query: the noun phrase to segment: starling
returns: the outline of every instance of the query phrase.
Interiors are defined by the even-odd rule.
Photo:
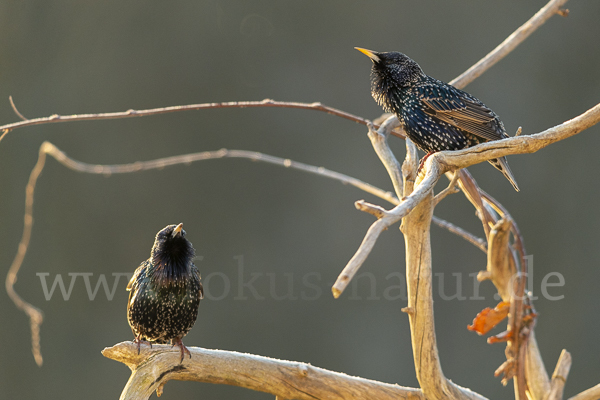
[[[496,114],[475,97],[446,83],[426,75],[417,63],[400,52],[377,52],[361,48],[355,48],[370,57],[373,63],[371,73],[371,93],[376,102],[387,112],[392,112],[397,116],[407,135],[419,148],[427,153],[421,163],[434,152],[448,150],[458,150],[476,145],[483,142],[508,138],[503,124]],[[503,173],[517,192],[519,190],[505,157],[489,160],[490,164]]]
[[[185,351],[191,358],[191,352],[182,344],[182,338],[190,331],[196,320],[200,301],[203,297],[203,290],[198,269],[193,263],[195,251],[191,244],[185,237],[186,233],[181,222],[179,225],[169,225],[157,233],[150,257],[137,268],[127,287],[127,291],[130,291],[127,309],[127,317],[135,338],[133,343],[137,343],[139,354],[141,342],[167,343],[180,346],[182,363]]]

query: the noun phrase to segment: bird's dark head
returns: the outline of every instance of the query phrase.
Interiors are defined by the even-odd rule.
[[[195,255],[195,251],[192,245],[186,238],[186,233],[183,229],[183,223],[176,225],[169,225],[157,233],[151,254],[153,264],[164,271],[169,271],[175,274],[188,272],[193,259]]]
[[[356,47],[356,49],[369,57],[373,63],[371,73],[371,93],[376,102],[388,112],[395,112],[399,104],[397,97],[401,89],[410,87],[413,83],[425,76],[420,66],[414,61],[402,53],[398,52],[378,52]]]

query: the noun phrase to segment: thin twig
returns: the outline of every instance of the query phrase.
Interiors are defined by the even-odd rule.
[[[456,186],[459,176],[460,176],[458,172],[455,172],[448,186],[435,196],[433,201],[434,207],[447,196],[451,194],[457,193],[459,190]]]
[[[388,211],[386,211],[383,217],[374,222],[368,230],[361,244],[353,256],[339,275],[332,288],[332,292],[335,298],[338,298],[345,289],[353,277],[369,255],[380,234],[389,227],[399,221],[408,214],[430,193],[441,174],[438,169],[438,165],[434,165],[430,164],[425,177],[410,195],[403,198],[399,205]]]
[[[487,253],[487,244],[485,240],[474,235],[468,232],[462,228],[455,225],[447,221],[437,217],[433,215],[432,221],[437,225],[442,228],[446,229],[451,232],[461,237],[475,246],[485,253]]]
[[[261,101],[251,101],[208,103],[164,107],[151,109],[137,110],[132,109],[121,112],[98,113],[71,115],[53,115],[49,117],[30,119],[0,126],[0,130],[6,131],[0,138],[0,141],[8,131],[19,128],[36,125],[77,121],[116,119],[139,117],[194,110],[226,108],[243,108],[266,107],[289,108],[320,111],[358,123],[365,125],[370,122],[368,120],[344,111],[324,105],[318,102],[310,103],[277,101],[270,99],[265,99]],[[392,131],[390,134],[403,138],[402,134]]]
[[[9,100],[12,108],[13,110],[22,120],[27,121],[28,119],[21,114],[17,108],[13,100],[12,96],[9,96]]]
[[[24,221],[24,226],[22,235],[17,252],[6,277],[5,284],[8,295],[18,308],[25,312],[28,316],[30,320],[30,324],[32,345],[32,352],[37,365],[41,366],[43,362],[40,345],[40,326],[43,320],[43,314],[40,310],[24,300],[14,291],[14,286],[17,280],[17,275],[26,254],[30,241],[33,223],[33,204],[35,187],[38,179],[44,167],[46,158],[46,146],[43,144],[40,148],[37,162],[31,173],[26,189],[26,195]]]
[[[37,164],[32,171],[26,191],[23,235],[15,257],[6,278],[6,289],[9,296],[18,308],[22,309],[30,318],[32,337],[32,350],[36,361],[40,366],[43,360],[41,356],[39,330],[44,316],[41,311],[21,298],[14,290],[14,286],[28,248],[33,224],[33,205],[36,183],[44,167],[47,154],[64,166],[75,171],[86,173],[106,175],[153,170],[175,165],[185,165],[192,162],[225,158],[242,158],[254,161],[259,161],[314,174],[348,184],[396,205],[401,203],[393,193],[381,189],[355,178],[331,170],[257,152],[242,150],[230,150],[224,149],[176,156],[147,161],[116,165],[109,165],[91,164],[78,161],[70,157],[50,142],[44,142],[40,148]],[[439,225],[472,242],[473,235],[441,219],[436,219]]]
[[[319,102],[311,103],[287,102],[265,99],[261,101],[253,101],[208,103],[166,107],[141,110],[135,110],[131,109],[123,112],[99,113],[61,116],[56,114],[49,117],[30,119],[23,121],[0,126],[3,133],[0,137],[0,142],[8,132],[14,129],[29,126],[42,124],[89,120],[114,119],[137,117],[192,110],[215,108],[286,107],[322,111],[366,125],[368,120],[358,116],[330,107],[323,105]],[[551,0],[550,2],[486,56],[450,83],[458,88],[463,88],[507,55],[553,15],[559,12],[562,6],[568,0]],[[404,136],[397,132],[390,132],[394,135],[403,138]],[[22,119],[24,117],[13,107],[17,115]]]
[[[360,200],[355,202],[355,206],[358,210],[369,213],[370,214],[374,216],[378,219],[380,219],[384,217],[386,210],[383,208],[379,206],[368,203],[363,200]]]

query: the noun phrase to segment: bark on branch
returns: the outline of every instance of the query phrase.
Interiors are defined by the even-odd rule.
[[[362,400],[366,399],[389,400],[400,399],[421,400],[425,399],[421,390],[389,384],[326,370],[304,363],[281,360],[237,352],[188,347],[193,357],[184,359],[183,363],[179,364],[179,350],[166,345],[143,346],[141,353],[137,355],[137,346],[132,342],[123,342],[103,350],[102,354],[106,357],[126,364],[132,371],[131,377],[121,395],[120,400],[139,400],[148,399],[155,390],[159,396],[168,380],[182,380],[231,385],[273,394],[283,399],[294,399],[303,400],[328,399]]]
[[[429,195],[442,175],[449,171],[461,169],[490,159],[502,157],[508,155],[533,153],[551,144],[570,137],[600,122],[600,103],[594,107],[577,117],[537,134],[510,138],[481,144],[473,147],[457,151],[444,151],[432,154],[426,161],[419,177],[422,178],[411,194],[404,197],[400,203],[392,209],[383,212],[383,217],[375,222],[369,229],[357,251],[340,274],[332,288],[333,296],[339,297],[368,256],[381,232],[399,221],[407,215],[424,199]],[[371,139],[375,148],[385,141],[378,139]],[[385,169],[393,169],[394,165],[387,163]],[[387,158],[381,158],[382,162],[386,163]],[[385,136],[384,132],[379,135]],[[381,150],[376,153],[382,154]]]

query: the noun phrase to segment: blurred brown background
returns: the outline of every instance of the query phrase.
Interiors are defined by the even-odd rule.
[[[404,270],[404,243],[396,226],[383,235],[361,271],[370,273],[376,285],[374,297],[368,277],[360,279],[355,290],[334,301],[329,288],[360,242],[373,217],[353,209],[357,198],[388,205],[352,188],[308,174],[244,160],[217,160],[147,172],[107,177],[74,173],[50,159],[37,187],[34,233],[15,290],[46,313],[41,332],[44,366],[38,369],[31,354],[28,319],[12,305],[4,289],[0,293],[0,398],[117,398],[129,377],[129,369],[100,355],[102,348],[133,338],[125,316],[127,297],[125,278],[120,280],[111,301],[101,288],[92,302],[79,276],[67,302],[58,289],[46,301],[38,273],[48,273],[48,285],[60,273],[68,288],[71,273],[92,273],[92,289],[103,273],[112,289],[113,273],[132,272],[149,254],[155,233],[167,224],[182,222],[201,259],[197,262],[212,295],[201,304],[198,322],[185,341],[187,345],[240,351],[304,362],[329,369],[408,386],[416,386],[404,299],[389,300],[385,290],[399,281],[389,274]],[[22,113],[29,118],[51,115],[118,111],[204,102],[271,99],[323,103],[370,119],[382,113],[369,95],[369,60],[352,47],[404,51],[434,77],[449,81],[486,54],[544,5],[546,1],[238,1],[24,1],[0,2],[0,123],[17,121],[7,99],[11,94]],[[233,109],[197,111],[134,119],[47,125],[13,131],[0,144],[0,265],[6,273],[21,237],[25,186],[41,143],[47,139],[76,159],[93,163],[123,163],[222,148],[255,150],[340,171],[387,189],[392,187],[365,134],[365,127],[319,112],[279,109]],[[567,397],[600,382],[599,306],[598,186],[600,127],[596,127],[533,155],[509,157],[510,165],[523,191],[516,193],[500,173],[487,164],[470,168],[480,185],[503,203],[517,220],[534,263],[533,285],[538,313],[537,336],[548,370],[552,370],[562,348],[567,348],[575,359],[566,389]],[[522,125],[524,134],[536,133],[580,114],[600,101],[599,1],[572,0],[568,19],[556,16],[505,59],[466,88],[499,113],[511,135]],[[513,388],[503,388],[492,372],[504,361],[504,345],[491,345],[465,328],[480,309],[494,304],[492,285],[486,281],[479,290],[484,300],[445,300],[436,292],[437,330],[443,369],[453,381],[493,398],[513,399]],[[485,267],[485,254],[456,236],[433,227],[434,272],[443,274],[445,295],[456,293],[456,274],[461,274],[462,295],[473,298],[472,274]],[[186,382],[170,382],[162,398],[267,399],[273,396],[230,387]],[[434,213],[481,235],[481,226],[462,194],[447,198]],[[561,272],[566,286],[548,289],[551,296],[565,295],[559,302],[543,298],[540,288],[543,277],[550,272]],[[240,297],[239,256],[243,256],[243,283],[258,275],[254,285],[261,301],[246,287]],[[399,158],[404,157],[404,142],[392,139]],[[287,292],[290,275],[294,299],[275,300]],[[224,295],[223,275],[231,285]]]

